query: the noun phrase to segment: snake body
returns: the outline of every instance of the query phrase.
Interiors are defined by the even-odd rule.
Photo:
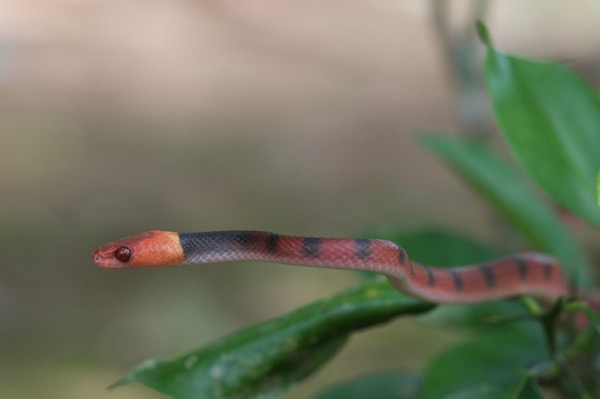
[[[93,254],[93,260],[99,266],[109,268],[134,268],[205,264],[222,262],[254,260],[305,266],[368,271],[384,274],[396,289],[406,294],[429,302],[453,304],[478,302],[522,295],[532,295],[552,300],[562,296],[572,296],[571,289],[559,263],[552,257],[537,253],[522,253],[509,257],[474,265],[451,268],[437,268],[421,264],[410,260],[405,250],[393,242],[376,239],[365,239],[298,237],[258,231],[232,231],[185,233],[152,231],[115,241],[98,248]]]

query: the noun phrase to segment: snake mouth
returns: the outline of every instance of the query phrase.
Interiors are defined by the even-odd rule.
[[[92,253],[92,259],[94,263],[98,266],[105,268],[117,268],[122,267],[122,264],[115,259],[113,251],[109,252],[105,247],[101,247],[97,249]]]

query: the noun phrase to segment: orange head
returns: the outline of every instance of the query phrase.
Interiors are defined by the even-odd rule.
[[[92,256],[94,262],[97,266],[108,268],[149,267],[175,266],[184,262],[184,254],[181,247],[178,233],[162,231],[151,231],[134,236],[120,239],[102,246],[95,250]]]

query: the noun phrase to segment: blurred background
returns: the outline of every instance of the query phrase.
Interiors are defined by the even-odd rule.
[[[0,4],[0,392],[2,398],[163,398],[137,385],[106,392],[105,388],[144,359],[181,354],[236,330],[283,313],[352,285],[357,279],[348,273],[264,264],[236,264],[161,270],[102,270],[91,264],[91,252],[106,241],[152,229],[179,231],[259,229],[299,235],[355,236],[375,226],[397,224],[410,228],[435,227],[472,235],[492,245],[498,233],[497,221],[479,199],[419,145],[419,135],[427,131],[477,135],[494,134],[478,75],[483,49],[474,36],[473,19],[484,18],[498,46],[511,52],[563,61],[597,83],[600,60],[600,5],[591,1],[504,1],[500,2],[440,1],[278,1],[152,0],[140,1],[56,0],[41,2],[3,0]],[[389,368],[420,368],[461,334],[439,330],[407,320],[356,335],[339,356],[309,381],[290,391],[289,398],[304,398],[335,381]]]

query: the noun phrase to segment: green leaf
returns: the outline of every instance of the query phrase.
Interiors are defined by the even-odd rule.
[[[600,293],[596,292],[591,292],[587,295],[591,296],[583,302],[579,302],[579,301],[567,304],[567,309],[571,311],[581,312],[585,315],[589,322],[596,332],[600,334],[600,314],[597,310],[590,306],[590,303],[585,303],[588,302],[597,303],[600,299]]]
[[[562,263],[572,280],[584,284],[590,281],[589,267],[584,256],[584,252],[563,225],[554,210],[544,203],[535,193],[520,174],[489,147],[477,141],[440,136],[424,136],[424,143],[428,148],[434,151],[449,164],[478,191],[538,250],[555,255]]]
[[[453,232],[433,229],[406,230],[404,226],[392,225],[386,225],[368,230],[361,236],[365,238],[382,239],[394,242],[403,247],[407,252],[411,260],[425,264],[440,267],[449,267],[481,262],[500,255],[498,251],[493,250],[470,238]],[[372,278],[380,275],[376,273],[360,271],[354,273]]]
[[[446,267],[461,266],[483,262],[501,256],[500,252],[484,245],[468,237],[456,233],[432,229],[427,229],[408,231],[396,226],[387,226],[371,230],[369,234],[365,236],[393,241],[404,247],[412,260],[436,267]],[[489,327],[493,325],[489,323],[505,316],[513,317],[527,315],[527,311],[519,302],[508,300],[501,300],[477,304],[463,305],[438,306],[432,311],[421,317],[421,320],[438,324],[467,327]]]
[[[488,47],[485,69],[485,79],[491,99],[496,119],[514,156],[527,174],[554,199],[575,214],[600,227],[600,210],[596,203],[595,186],[595,177],[600,165],[600,99],[597,93],[572,71],[558,64],[547,63],[511,56],[495,50],[486,32],[483,36]],[[480,33],[486,28],[481,24]]]
[[[528,376],[524,376],[521,382],[517,382],[509,389],[505,386],[498,384],[483,383],[448,396],[446,399],[479,399],[483,398],[496,399],[543,399],[540,389],[536,381]]]
[[[457,233],[434,229],[407,230],[401,227],[391,225],[370,230],[364,237],[384,239],[392,241],[403,247],[407,252],[411,260],[433,266],[450,267],[478,263],[500,255],[499,252],[484,245],[469,237]]]
[[[585,314],[591,324],[594,328],[596,332],[600,334],[600,313],[599,313],[595,310],[589,307],[583,307],[581,311]]]
[[[596,182],[597,186],[597,203],[600,208],[600,169],[597,174]]]
[[[314,397],[312,399],[370,399],[374,398],[381,399],[417,399],[419,395],[420,386],[422,379],[420,374],[412,372],[405,372],[396,371],[364,376],[344,382],[327,389]]]
[[[254,398],[277,397],[293,383],[302,379],[315,371],[341,347],[350,333],[360,329],[386,322],[397,316],[424,312],[435,306],[401,294],[381,279],[341,293],[327,300],[320,301],[277,318],[233,334],[205,347],[175,358],[161,361],[153,360],[143,363],[118,382],[114,386],[136,381],[178,399],[207,398]]]
[[[490,330],[471,341],[451,349],[432,362],[425,375],[421,395],[421,399],[454,398],[496,398],[500,399],[513,398],[536,398],[542,396],[535,396],[539,391],[532,378],[538,371],[546,367],[549,361],[544,339],[540,329],[514,329],[506,327]]]

